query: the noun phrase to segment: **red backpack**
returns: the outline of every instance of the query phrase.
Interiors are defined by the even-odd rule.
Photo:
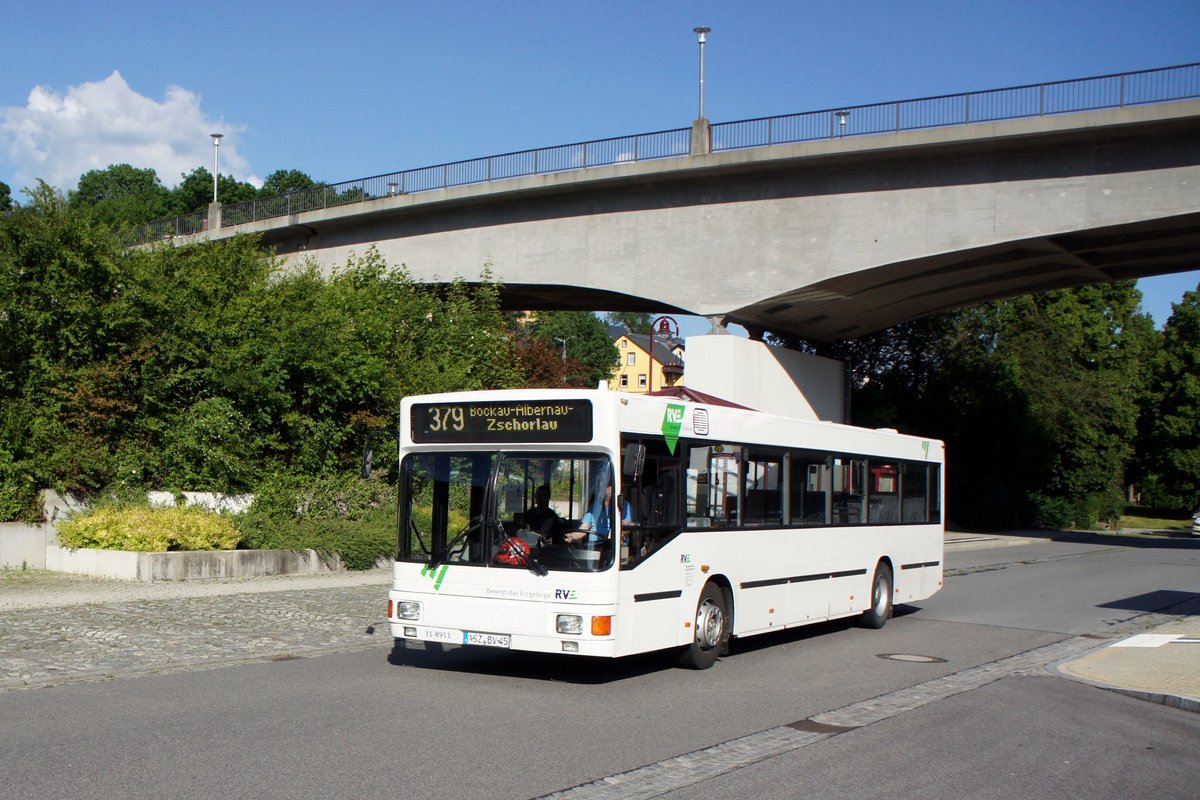
[[[517,538],[508,537],[499,541],[497,554],[495,558],[496,562],[509,565],[522,566],[527,565],[531,550],[525,542]]]

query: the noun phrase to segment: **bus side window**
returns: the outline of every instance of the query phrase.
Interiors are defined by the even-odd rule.
[[[790,462],[790,489],[789,493],[790,511],[790,524],[794,526],[821,526],[826,524],[827,493],[829,488],[830,478],[827,457],[822,454],[798,452],[792,451]]]
[[[841,457],[834,457],[831,464],[832,474],[832,525],[856,525],[866,521],[864,511],[866,460]]]
[[[900,477],[898,468],[895,462],[887,462],[871,459],[869,463],[869,482],[868,521],[873,524],[881,524],[896,523],[900,521],[899,509],[900,501]]]
[[[739,524],[740,458],[741,447],[723,444],[707,446],[691,446],[686,454],[685,526],[689,528],[721,528],[734,527]]]
[[[744,511],[742,517],[742,525],[749,527],[778,527],[782,521],[782,455],[773,453],[750,453],[744,464]]]

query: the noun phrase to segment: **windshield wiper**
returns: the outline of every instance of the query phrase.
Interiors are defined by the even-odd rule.
[[[431,570],[439,566],[444,562],[448,555],[460,541],[465,539],[470,533],[480,527],[483,523],[482,516],[474,518],[469,525],[462,531],[450,540],[440,553],[433,556],[427,564],[426,567]]]
[[[548,575],[548,570],[536,559],[531,550],[527,558],[527,566],[530,571],[539,576],[544,576]]]

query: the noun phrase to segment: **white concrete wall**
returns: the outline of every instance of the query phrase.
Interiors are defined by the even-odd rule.
[[[15,569],[46,569],[45,561],[47,538],[54,529],[46,525],[11,522],[0,523],[0,568]]]
[[[843,364],[839,361],[777,347],[731,335],[702,335],[688,338],[686,344],[686,386],[761,411],[795,418],[845,422],[845,381]]]
[[[333,556],[323,556],[312,550],[240,550],[232,551],[142,552],[66,548],[51,546],[45,548],[45,568],[52,571],[128,580],[153,581],[168,580],[172,581],[296,574],[312,574],[343,570],[340,558]]]

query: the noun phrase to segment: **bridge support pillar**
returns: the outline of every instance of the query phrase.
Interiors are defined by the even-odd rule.
[[[699,155],[706,155],[711,153],[711,126],[708,118],[698,118],[693,121],[692,127],[690,145],[690,155],[694,156]]]

